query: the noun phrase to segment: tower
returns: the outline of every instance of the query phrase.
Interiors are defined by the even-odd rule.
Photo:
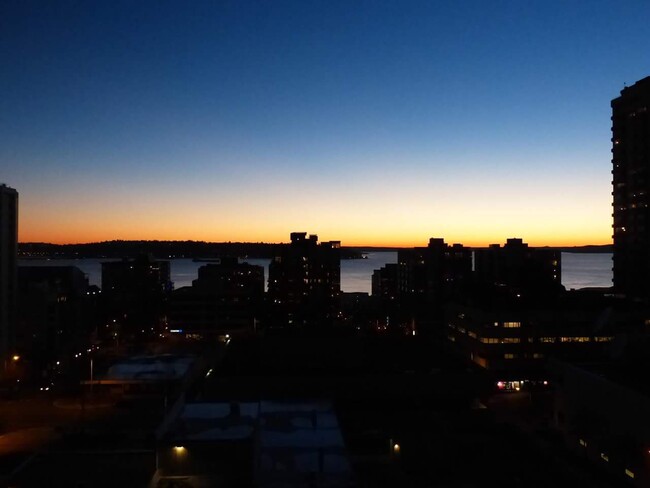
[[[17,272],[17,246],[18,224],[18,191],[0,183],[0,353],[2,364],[6,365],[14,345],[16,306]]]
[[[611,101],[612,119],[613,231],[614,250],[613,257],[613,278],[615,291],[633,298],[650,299],[650,216],[648,207],[650,192],[650,77],[647,77],[622,90],[620,97]]]
[[[335,321],[339,306],[340,292],[340,241],[334,241],[318,243],[317,235],[308,235],[303,232],[293,232],[291,236],[291,243],[278,247],[278,253],[269,266],[269,285],[268,290],[270,319],[273,324],[293,328],[305,325],[331,325]]]

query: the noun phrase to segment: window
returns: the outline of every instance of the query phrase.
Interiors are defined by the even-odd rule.
[[[521,327],[521,323],[519,322],[504,322],[503,325],[504,328],[517,328]]]
[[[516,355],[511,353],[507,353],[505,354],[504,355],[504,359],[512,359],[516,358]]]
[[[593,339],[596,342],[609,342],[613,340],[613,337],[611,336],[598,336]]]
[[[491,344],[495,344],[499,343],[499,339],[495,338],[491,338],[481,337],[480,340],[483,343]]]
[[[555,337],[540,337],[539,340],[543,343],[554,343],[556,339]]]
[[[590,337],[580,336],[576,337],[562,337],[561,336],[560,341],[564,343],[575,342],[590,342]]]

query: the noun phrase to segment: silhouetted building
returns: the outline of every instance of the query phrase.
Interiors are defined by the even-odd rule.
[[[157,432],[157,470],[154,476],[158,486],[175,486],[179,479],[191,486],[242,487],[246,486],[275,487],[351,487],[356,485],[336,412],[329,401],[278,402],[262,400],[257,402],[201,403],[186,403],[170,413]]]
[[[158,324],[163,314],[163,303],[173,286],[170,280],[170,266],[169,261],[158,261],[149,256],[142,255],[134,259],[102,263],[102,295],[106,305],[107,318],[126,328],[124,332],[130,333],[146,330]]]
[[[475,251],[475,269],[477,280],[480,284],[503,286],[519,292],[546,293],[554,293],[563,289],[561,283],[561,252],[547,249],[531,248],[520,239],[512,238],[507,240],[506,244],[502,247],[496,244]]]
[[[612,344],[615,338],[646,332],[645,318],[648,311],[639,307],[632,307],[627,301],[589,291],[571,291],[552,300],[527,300],[497,289],[470,304],[451,304],[446,307],[447,343],[468,360],[498,375],[499,379],[538,379],[544,376],[545,361],[550,357],[576,362],[586,362],[607,361],[613,351]]]
[[[551,360],[549,368],[557,378],[553,406],[553,426],[563,435],[567,448],[582,459],[589,461],[611,479],[621,481],[620,485],[640,488],[650,486],[650,464],[648,460],[650,440],[650,424],[647,419],[650,414],[650,398],[647,381],[647,355],[644,350],[644,369],[637,364],[631,369],[617,366],[587,365],[577,365],[562,361]]]
[[[71,266],[19,266],[18,271],[18,299],[19,305],[17,334],[17,344],[37,369],[41,371],[58,359],[71,356],[85,349],[89,344],[96,321],[95,296],[91,296],[87,277],[79,268]]]
[[[393,325],[412,327],[414,319],[421,324],[441,323],[442,317],[443,305],[452,298],[463,294],[466,287],[471,283],[472,273],[472,250],[459,244],[447,245],[442,238],[430,238],[428,246],[399,250],[398,255],[398,263],[397,267],[398,279],[396,294],[401,310],[393,320]],[[393,291],[389,291],[389,296],[393,296]]]
[[[17,264],[18,209],[18,191],[0,183],[0,360],[5,366],[14,346],[16,310]]]
[[[393,302],[398,299],[400,290],[399,285],[399,279],[400,275],[399,270],[400,265],[396,263],[389,263],[378,270],[373,270],[372,281],[372,296],[378,298],[383,303],[388,303]]]
[[[430,238],[428,247],[419,247],[399,251],[398,256],[400,276],[399,285],[401,294],[409,294],[429,304],[439,305],[446,299],[460,292],[471,279],[472,267],[472,250],[460,244],[447,245],[442,238]]]
[[[264,295],[264,267],[238,262],[237,258],[224,258],[218,263],[208,264],[199,268],[198,279],[194,280],[191,287],[184,287],[173,291],[171,295],[169,321],[170,329],[182,331],[186,334],[196,334],[201,335],[248,330],[253,330],[261,315]]]
[[[327,325],[332,323],[337,316],[340,291],[340,241],[318,243],[318,236],[295,232],[291,234],[291,244],[279,246],[277,256],[270,262],[269,269],[268,296],[271,325],[294,327],[304,325]]]
[[[614,251],[613,256],[613,278],[615,291],[629,296],[646,299],[650,298],[650,211],[648,207],[650,192],[650,76],[621,91],[621,96],[611,101],[612,111],[613,215],[614,219],[613,226]]]

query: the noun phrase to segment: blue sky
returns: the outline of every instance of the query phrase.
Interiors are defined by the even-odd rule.
[[[643,1],[491,1],[408,2],[252,1],[213,2],[3,2],[0,13],[0,179],[19,190],[21,197],[20,240],[65,242],[128,238],[281,241],[293,230],[304,230],[348,244],[419,244],[434,236],[475,245],[501,241],[516,235],[536,244],[606,243],[611,239],[610,102],[626,84],[650,75],[650,3]]]

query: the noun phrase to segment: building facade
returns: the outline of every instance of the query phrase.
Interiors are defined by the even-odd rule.
[[[25,355],[37,372],[44,371],[59,359],[68,358],[74,354],[87,348],[90,344],[92,335],[97,325],[97,298],[96,291],[90,288],[87,277],[79,268],[71,266],[19,266],[17,291],[18,303],[16,345],[21,354]]]
[[[18,207],[18,191],[0,183],[0,353],[2,364],[6,366],[14,346],[16,311],[17,265]]]
[[[223,257],[217,262],[201,266],[198,271],[198,279],[194,280],[191,287],[183,287],[173,291],[170,300],[169,324],[171,329],[181,331],[186,334],[205,335],[242,332],[254,330],[262,312],[264,293],[264,267],[238,262],[237,258]]]
[[[650,216],[648,207],[650,192],[650,77],[647,77],[622,90],[620,97],[611,101],[612,113],[613,237],[614,244],[613,263],[613,277],[615,291],[628,297],[650,299]]]
[[[154,260],[151,256],[141,255],[133,259],[125,259],[121,261],[102,262],[102,296],[104,303],[106,318],[112,323],[116,323],[123,328],[123,332],[131,333],[143,330],[147,330],[160,324],[164,313],[165,302],[172,289],[172,283],[170,279],[170,265],[169,261]]]
[[[279,246],[277,255],[271,262],[269,266],[268,297],[269,303],[269,317],[271,325],[286,327],[296,327],[306,325],[331,325],[337,317],[340,297],[340,241],[334,241],[318,243],[318,236],[295,231],[291,236],[291,244]]]
[[[474,265],[477,282],[487,285],[493,285],[507,287],[518,293],[536,293],[555,292],[562,288],[561,281],[561,252],[556,250],[532,248],[520,238],[508,238],[503,248],[498,244],[492,244],[488,248],[476,249],[474,257]]]

